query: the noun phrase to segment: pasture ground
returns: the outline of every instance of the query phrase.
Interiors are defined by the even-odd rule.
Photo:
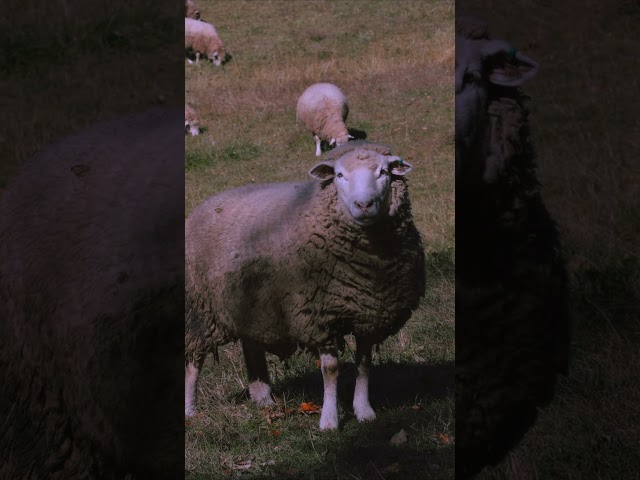
[[[564,0],[556,2],[537,2],[493,0],[465,0],[456,2],[456,10],[477,14],[489,22],[491,34],[504,39],[541,63],[540,75],[524,89],[532,98],[532,132],[538,153],[539,174],[546,203],[559,225],[570,272],[573,324],[572,363],[569,375],[560,382],[557,398],[541,415],[536,426],[528,434],[519,448],[501,465],[480,475],[481,480],[514,479],[640,479],[640,267],[640,124],[637,119],[640,58],[636,55],[640,44],[637,29],[640,13],[639,4],[623,0],[607,2]]]
[[[375,422],[360,424],[354,419],[351,404],[354,375],[352,339],[344,355],[339,395],[341,428],[336,434],[318,431],[318,416],[295,413],[301,402],[322,403],[322,377],[311,355],[305,352],[291,359],[287,369],[274,357],[269,361],[279,406],[270,412],[250,404],[246,398],[246,376],[240,347],[236,343],[220,348],[220,364],[208,357],[199,388],[199,414],[186,422],[185,469],[189,479],[227,478],[336,479],[453,478],[454,460],[454,124],[454,40],[453,31],[454,5],[452,1],[405,0],[400,2],[372,1],[199,1],[202,19],[214,24],[233,59],[223,66],[185,64],[185,100],[196,106],[206,131],[200,136],[186,138],[185,214],[209,195],[244,184],[308,179],[307,172],[317,161],[312,135],[296,124],[296,101],[306,87],[320,80],[339,84],[350,101],[348,127],[367,134],[367,139],[386,143],[415,166],[409,180],[416,224],[423,236],[428,260],[429,293],[404,329],[383,344],[375,358],[371,382],[371,401],[378,416]],[[407,442],[397,447],[388,446],[391,437],[402,429],[407,433]]]

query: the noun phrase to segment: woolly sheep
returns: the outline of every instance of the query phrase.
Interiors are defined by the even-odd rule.
[[[185,18],[185,51],[187,55],[195,53],[196,62],[199,61],[200,56],[204,55],[218,67],[225,61],[227,55],[225,47],[214,26],[206,22],[189,18]],[[193,63],[192,60],[188,59],[189,63]]]
[[[521,439],[535,421],[538,409],[547,405],[553,397],[557,375],[568,372],[570,330],[567,308],[567,278],[556,227],[541,199],[523,94],[519,88],[537,74],[538,64],[506,42],[489,38],[485,24],[470,17],[459,17],[456,22],[456,280],[456,478],[471,478],[486,466],[498,463]]]
[[[368,399],[368,379],[372,346],[399,331],[417,307],[425,287],[424,253],[420,235],[413,222],[405,176],[413,167],[382,145],[363,142],[352,142],[331,152],[308,172],[316,180],[300,183],[282,183],[246,186],[210,197],[194,209],[186,220],[185,254],[187,310],[185,334],[185,415],[194,415],[198,375],[207,353],[230,341],[241,339],[247,367],[251,400],[260,405],[273,404],[265,355],[265,350],[284,358],[292,354],[297,345],[319,350],[324,383],[324,395],[320,429],[336,429],[338,425],[337,398],[338,354],[347,333],[355,334],[357,375],[353,406],[358,421],[376,418]]]
[[[194,0],[185,0],[185,18],[192,18],[196,20],[200,20],[201,15],[199,10],[193,1]]]
[[[200,122],[198,114],[193,106],[185,102],[185,132],[189,131],[192,136],[199,135],[200,131]]]
[[[40,479],[59,480],[143,478],[172,479],[182,476],[183,452],[175,448],[176,439],[184,435],[182,418],[169,414],[182,404],[182,324],[179,320],[184,311],[183,185],[173,179],[182,177],[184,148],[180,132],[175,128],[181,108],[158,107],[140,114],[133,114],[97,124],[63,139],[37,153],[9,182],[0,199],[0,424],[0,479]]]
[[[345,124],[349,111],[347,100],[344,94],[336,85],[329,83],[317,83],[307,88],[300,97],[297,104],[297,121],[302,123],[311,131],[316,144],[316,156],[321,156],[321,140],[327,141],[330,146],[341,146],[353,138],[349,133]]]

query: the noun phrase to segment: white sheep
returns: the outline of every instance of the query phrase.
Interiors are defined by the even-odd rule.
[[[537,74],[539,68],[536,62],[504,41],[490,38],[485,23],[466,17],[456,19],[456,133],[456,478],[470,479],[486,466],[499,462],[522,438],[535,421],[539,410],[553,399],[557,375],[568,370],[570,328],[567,307],[567,276],[556,227],[541,198],[524,94],[519,89]]]
[[[192,18],[198,20],[200,20],[201,15],[199,10],[195,4],[193,0],[185,0],[185,18]]]
[[[336,429],[338,425],[337,396],[338,354],[346,334],[355,334],[357,344],[355,361],[358,370],[353,401],[354,412],[359,422],[376,418],[368,397],[368,375],[373,345],[398,332],[418,305],[425,289],[425,257],[420,235],[413,222],[405,175],[413,168],[385,146],[357,141],[341,146],[331,152],[308,173],[316,180],[306,182],[249,185],[210,197],[192,211],[186,220],[185,243],[186,292],[185,361],[185,415],[194,415],[198,375],[207,354],[218,346],[237,339],[241,339],[247,367],[251,400],[260,405],[272,404],[265,350],[284,358],[293,353],[298,345],[319,350],[324,384],[324,397],[320,423],[320,429]]]
[[[191,104],[185,103],[184,112],[185,110],[185,132],[188,131],[193,136],[199,135],[200,131],[200,121],[198,113],[195,109]]]
[[[175,440],[184,436],[182,418],[165,414],[181,404],[182,317],[184,310],[184,269],[183,256],[184,188],[174,179],[183,175],[184,143],[177,126],[179,107],[157,107],[139,114],[133,114],[102,122],[68,136],[41,150],[12,177],[0,199],[0,405],[0,479],[58,479],[63,480],[141,478],[168,479],[181,477],[183,453],[175,448]]]
[[[349,111],[347,100],[340,88],[330,83],[316,83],[305,90],[300,97],[297,104],[297,121],[302,123],[311,131],[316,144],[316,156],[321,156],[321,141],[325,140],[331,146],[341,146],[353,138],[349,133],[345,124]]]
[[[206,22],[189,18],[185,18],[185,51],[188,56],[195,53],[196,63],[203,54],[217,66],[220,66],[225,60],[227,56],[226,49],[214,26]],[[192,59],[188,58],[189,63],[193,63]]]

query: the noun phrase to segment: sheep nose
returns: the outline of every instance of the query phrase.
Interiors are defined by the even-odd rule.
[[[368,200],[370,201],[362,202],[356,201],[354,202],[357,207],[363,211],[373,206],[373,200]]]

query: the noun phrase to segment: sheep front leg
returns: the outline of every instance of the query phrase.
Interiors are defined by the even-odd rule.
[[[332,350],[330,351],[321,351],[321,367],[324,385],[324,393],[322,409],[320,421],[320,430],[334,430],[338,428],[337,391],[337,383],[339,371],[338,353]]]
[[[264,347],[260,344],[248,339],[241,340],[248,375],[250,396],[253,402],[260,406],[268,406],[274,404],[271,394],[271,389],[269,381],[268,365],[266,359],[266,353]]]
[[[372,344],[368,338],[356,337],[356,352],[355,363],[358,371],[355,386],[353,402],[354,413],[359,421],[372,420],[376,418],[375,413],[369,403],[369,391],[368,387],[369,377],[369,373],[372,357]]]
[[[196,404],[197,388],[199,376],[206,355],[197,355],[195,361],[187,364],[185,370],[185,416],[193,416],[196,412]]]

